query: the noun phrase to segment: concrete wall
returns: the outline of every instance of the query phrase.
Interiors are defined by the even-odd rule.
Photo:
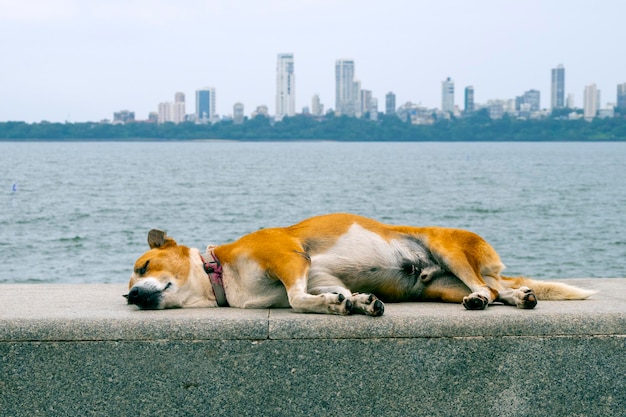
[[[70,415],[178,415],[270,416],[323,415],[441,416],[458,415],[487,416],[599,416],[626,415],[626,279],[565,280],[600,292],[587,301],[541,302],[534,311],[494,305],[483,311],[466,311],[459,305],[424,303],[387,304],[384,317],[303,315],[284,310],[197,309],[142,312],[124,303],[124,285],[0,285],[0,416]]]

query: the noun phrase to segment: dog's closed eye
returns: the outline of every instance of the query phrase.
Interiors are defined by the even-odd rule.
[[[149,260],[140,268],[136,268],[135,271],[136,274],[141,276],[145,274],[147,271],[148,266],[150,261]]]

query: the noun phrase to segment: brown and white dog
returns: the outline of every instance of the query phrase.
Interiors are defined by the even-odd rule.
[[[211,247],[202,255],[199,250],[180,245],[161,231],[151,230],[148,237],[150,249],[136,261],[129,285],[128,303],[146,309],[229,306],[243,308],[291,307],[298,312],[342,314],[357,313],[380,317],[384,311],[383,301],[437,301],[461,303],[469,310],[485,309],[490,303],[498,302],[528,309],[534,308],[538,299],[557,300],[588,298],[594,292],[559,283],[538,281],[521,277],[511,278],[500,275],[504,266],[495,250],[481,237],[469,231],[437,227],[419,227],[387,225],[368,218],[350,214],[329,214],[308,219],[290,227],[262,229],[247,235],[232,243]]]

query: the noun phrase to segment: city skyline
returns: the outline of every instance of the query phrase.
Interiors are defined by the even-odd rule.
[[[596,117],[613,117],[617,107],[622,115],[626,108],[626,83],[617,84],[615,102],[608,102],[606,107],[601,107],[601,92],[594,83],[585,86],[582,106],[574,106],[573,94],[569,94],[567,104],[565,100],[565,67],[561,64],[550,70],[551,78],[550,107],[541,106],[541,94],[540,90],[530,89],[514,98],[500,99],[491,99],[484,103],[476,103],[474,99],[474,86],[465,87],[462,99],[463,107],[456,102],[454,81],[449,76],[441,82],[441,106],[429,109],[411,102],[402,103],[396,108],[396,94],[392,92],[385,93],[385,106],[384,111],[387,115],[401,113],[403,118],[410,112],[413,123],[428,124],[433,121],[432,112],[440,112],[442,116],[468,114],[485,107],[491,118],[499,119],[506,113],[523,118],[545,118],[551,111],[567,108],[582,110],[585,120],[591,120]],[[335,63],[335,108],[327,109],[338,116],[361,117],[369,113],[369,119],[376,120],[379,112],[378,97],[373,96],[371,90],[363,89],[361,81],[356,78],[356,63],[350,59],[337,59]],[[276,79],[276,114],[271,114],[267,105],[257,106],[256,110],[250,112],[251,117],[260,114],[273,118],[277,121],[302,113],[317,116],[324,115],[323,106],[317,93],[312,96],[310,106],[304,106],[301,112],[294,111],[295,95],[295,72],[294,55],[290,53],[277,54]],[[200,93],[210,93],[207,91],[196,90],[196,113],[187,115],[186,119],[179,114],[180,108],[184,112],[184,93],[175,93],[175,103],[160,103],[157,118],[152,114],[148,117],[148,121],[169,122],[177,123],[188,121],[199,123],[216,122],[220,120],[220,116],[212,113],[210,118],[200,116],[199,108],[203,106]],[[233,106],[233,114],[222,115],[240,124],[243,120],[243,105],[239,102]],[[125,122],[129,120],[128,115],[132,114],[130,121],[135,121],[134,113],[126,109],[114,113],[114,122]],[[205,88],[210,91],[211,109],[215,108],[215,88]],[[580,117],[572,114],[567,116],[574,118]]]
[[[441,82],[449,76],[455,83],[455,104],[463,106],[463,88],[473,85],[476,103],[516,97],[531,89],[542,92],[542,108],[551,108],[551,69],[562,63],[566,69],[565,98],[573,93],[577,107],[582,107],[584,87],[594,82],[602,93],[601,107],[614,100],[616,85],[626,82],[626,57],[619,53],[620,39],[626,37],[626,29],[620,18],[626,10],[626,2],[601,0],[592,4],[577,0],[565,4],[532,0],[523,3],[482,0],[470,3],[452,0],[424,4],[398,0],[373,5],[347,0],[240,2],[187,0],[84,2],[77,0],[0,0],[0,35],[3,39],[4,64],[0,70],[0,120],[94,122],[127,108],[143,119],[178,91],[185,92],[190,113],[195,91],[208,85],[217,89],[216,114],[232,114],[234,104],[240,102],[248,113],[265,104],[273,115],[276,111],[276,56],[285,51],[294,54],[297,79],[296,113],[309,106],[315,93],[326,110],[335,107],[334,62],[346,56],[357,64],[356,77],[380,104],[389,91],[395,92],[397,106],[410,101],[428,108],[441,107]]]

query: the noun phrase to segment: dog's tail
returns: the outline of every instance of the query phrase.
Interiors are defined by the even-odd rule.
[[[517,288],[524,286],[531,288],[539,300],[580,300],[585,299],[594,294],[598,291],[584,289],[571,285],[558,282],[544,281],[536,280],[524,277],[506,277],[502,276],[504,284],[510,288]]]

